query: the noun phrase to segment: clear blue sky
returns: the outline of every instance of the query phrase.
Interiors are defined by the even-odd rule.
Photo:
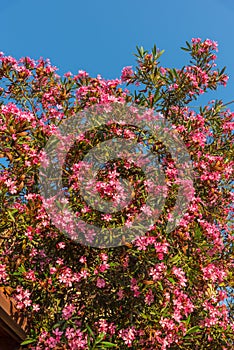
[[[112,78],[119,77],[123,66],[135,64],[134,54],[136,45],[141,45],[150,50],[154,43],[161,49],[166,49],[161,61],[164,66],[178,68],[187,63],[188,55],[179,48],[184,45],[186,40],[190,41],[192,37],[210,38],[219,42],[218,63],[219,67],[226,65],[228,74],[230,78],[227,88],[220,88],[216,94],[210,96],[221,99],[225,102],[234,99],[234,4],[234,0],[197,0],[193,1],[185,0],[150,0],[146,1],[132,0],[121,0],[117,1],[105,0],[96,1],[92,0],[83,1],[75,0],[0,0],[0,18],[1,28],[0,51],[17,58],[24,56],[29,56],[35,59],[41,57],[50,58],[52,64],[58,67],[60,76],[68,70],[75,74],[80,69],[84,69],[92,76],[100,74],[105,78]],[[204,100],[210,100],[207,96]]]

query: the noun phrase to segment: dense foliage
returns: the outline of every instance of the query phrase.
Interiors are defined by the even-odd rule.
[[[28,349],[93,349],[113,347],[120,349],[231,349],[233,345],[233,235],[233,206],[233,113],[225,107],[221,101],[213,101],[196,111],[189,106],[190,102],[205,92],[226,84],[228,77],[215,66],[217,44],[210,40],[193,39],[184,49],[192,56],[190,63],[180,69],[163,68],[158,61],[161,53],[154,47],[151,53],[138,47],[136,68],[128,67],[123,68],[121,79],[106,80],[101,77],[93,78],[81,70],[75,76],[68,72],[61,78],[47,59],[35,61],[27,57],[18,60],[1,54],[0,78],[2,83],[0,93],[0,156],[3,160],[0,171],[0,286],[5,287],[15,300],[17,307],[28,318],[28,338],[24,343]],[[195,190],[188,209],[177,227],[171,232],[166,232],[165,225],[170,218],[178,189],[176,182],[178,168],[163,143],[150,138],[151,149],[159,158],[165,173],[168,196],[162,213],[148,231],[131,242],[122,236],[122,246],[101,249],[78,243],[64,234],[52,223],[44,205],[38,181],[39,167],[46,162],[45,145],[50,136],[56,133],[57,127],[65,120],[91,106],[114,104],[133,103],[137,106],[152,109],[170,121],[184,143],[192,160]],[[148,184],[139,168],[134,168],[125,158],[116,162],[109,162],[99,174],[97,193],[103,198],[113,200],[123,196],[118,179],[121,172],[134,183],[142,185],[134,188],[136,195],[130,211],[113,219],[107,214],[100,217],[81,200],[70,201],[73,207],[85,221],[98,221],[105,227],[122,224],[131,226],[131,217],[138,213],[140,204],[144,207]],[[74,156],[74,152],[86,153],[106,137],[136,138],[141,144],[147,136],[140,138],[135,129],[126,125],[110,124],[95,132],[86,133],[67,156],[67,170],[72,182],[65,182],[69,195],[75,199],[79,189],[76,185],[80,158]],[[123,84],[136,89],[134,94],[124,88]]]

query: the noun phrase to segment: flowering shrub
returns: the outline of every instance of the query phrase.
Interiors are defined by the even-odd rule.
[[[233,345],[233,307],[231,298],[233,291],[233,238],[232,234],[233,194],[231,190],[233,181],[233,113],[225,107],[221,101],[213,101],[195,112],[188,104],[208,90],[215,90],[219,84],[226,86],[228,77],[215,66],[217,44],[210,40],[195,39],[184,48],[191,56],[190,64],[180,69],[163,68],[158,62],[161,53],[154,47],[151,53],[138,47],[136,70],[129,66],[123,69],[121,79],[106,80],[101,77],[92,78],[82,70],[75,76],[68,72],[61,78],[47,59],[35,61],[27,57],[18,60],[1,54],[0,77],[2,81],[0,115],[0,156],[6,160],[1,164],[0,181],[0,227],[1,233],[0,286],[11,286],[17,308],[28,317],[28,337],[23,344],[29,349],[96,349],[100,348],[137,349],[231,349]],[[131,208],[113,219],[112,214],[104,213],[100,216],[87,205],[77,194],[79,190],[77,179],[82,163],[82,155],[107,137],[120,136],[125,139],[135,139],[140,143],[148,139],[164,170],[166,181],[165,195],[166,199],[163,211],[144,236],[138,236],[131,242],[122,237],[122,246],[107,248],[95,248],[91,246],[95,232],[95,228],[89,234],[86,246],[78,243],[62,233],[51,221],[43,201],[38,179],[40,166],[47,166],[48,160],[44,148],[50,136],[56,134],[61,122],[94,105],[107,105],[131,103],[161,113],[170,121],[184,143],[191,157],[194,173],[194,193],[186,213],[172,232],[167,232],[164,227],[171,216],[178,190],[177,181],[178,169],[164,144],[146,134],[139,135],[134,128],[115,124],[105,125],[98,134],[92,130],[82,135],[66,158],[68,175],[64,181],[71,199],[71,205],[78,215],[88,222],[98,222],[100,226],[111,227],[122,224],[131,227],[133,216],[140,211],[149,212],[144,199],[150,186],[140,169],[135,167],[126,159],[108,163],[99,173],[95,188],[91,187],[102,198],[119,203],[125,200],[124,190],[118,180],[121,172],[132,181],[136,195]],[[121,84],[137,86],[134,94],[123,88]]]

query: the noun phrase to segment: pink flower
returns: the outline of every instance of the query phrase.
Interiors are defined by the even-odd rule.
[[[72,73],[70,72],[68,72],[63,75],[66,77],[71,77],[72,75]]]
[[[16,289],[17,295],[16,293],[15,298],[17,303],[16,306],[18,309],[22,309],[31,305],[32,304],[32,300],[30,298],[31,294],[28,289],[24,290],[23,289],[23,288],[19,286]]]
[[[61,273],[60,272],[59,279],[58,277],[60,283],[64,283],[66,287],[71,287],[74,280],[73,277],[72,270],[69,268],[64,268]]]
[[[145,205],[144,204],[141,208],[141,211],[147,216],[151,216],[152,214],[152,210],[149,206]]]
[[[117,292],[118,298],[119,296],[118,300],[122,300],[124,297],[124,291],[122,289],[118,289],[120,290]]]
[[[174,266],[173,265],[172,272],[178,279],[181,286],[186,286],[187,278],[186,280],[185,274],[181,268],[176,268],[178,267]]]
[[[81,278],[86,279],[89,275],[89,273],[86,269],[82,268],[79,275],[80,275]]]
[[[192,38],[192,40],[191,40],[193,44],[197,44],[201,42],[201,38]]]
[[[65,263],[64,262],[62,258],[58,258],[56,261],[56,265],[57,264],[61,266]]]
[[[130,327],[126,329],[121,329],[119,332],[119,337],[121,337],[124,341],[127,346],[128,344],[128,347],[131,347],[132,345],[133,340],[135,339],[136,333],[135,327]]]
[[[64,249],[66,246],[64,242],[60,242],[55,246],[60,249]]]
[[[107,261],[108,259],[108,255],[104,253],[100,253],[100,255],[99,255],[102,260],[103,261]]]
[[[32,307],[33,307],[33,311],[37,312],[41,309],[40,308],[39,304],[33,304]]]
[[[179,85],[175,83],[173,85],[172,83],[169,87],[169,91],[173,90],[174,89],[175,90],[179,88]]]
[[[39,155],[40,159],[40,164],[41,162],[42,167],[46,168],[50,164],[49,161],[48,157],[45,151],[40,151]]]
[[[145,297],[145,302],[147,305],[151,305],[154,301],[154,296],[152,290],[150,289],[147,293]]]
[[[97,279],[97,283],[96,284],[98,288],[104,288],[106,284],[105,280],[101,278],[98,277]]]
[[[98,267],[100,272],[103,272],[107,270],[108,268],[109,270],[110,265],[108,264],[100,264],[102,265],[98,265],[100,266]]]
[[[6,265],[4,264],[0,264],[0,283],[2,283],[6,282],[7,276],[8,276],[6,272]]]
[[[160,67],[159,69],[161,74],[164,75],[165,75],[167,71],[164,67]]]
[[[58,342],[59,341],[63,333],[62,331],[59,331],[59,328],[55,328],[57,329],[53,330],[53,334],[55,335],[55,338]]]
[[[219,281],[217,282],[222,283],[227,274],[224,270],[219,267],[217,267],[213,264],[211,263],[204,267],[202,268],[203,276],[205,280],[210,280],[213,282]]]
[[[53,267],[51,267],[50,270],[50,274],[55,274],[57,272],[57,268]]]
[[[134,242],[134,243],[137,247],[138,250],[146,250],[147,246],[155,243],[156,238],[152,236],[139,236],[138,238],[137,236]]]
[[[149,275],[152,276],[154,281],[162,279],[167,268],[165,264],[163,263],[160,263],[156,264],[154,268],[150,268],[150,270]]]
[[[15,182],[13,180],[9,179],[6,181],[5,180],[5,184],[6,184],[8,188],[10,193],[13,194],[17,193],[17,189],[15,185]]]
[[[109,329],[107,321],[104,319],[100,319],[99,321],[94,324],[97,324],[98,325],[98,329],[100,333],[107,333],[108,331],[108,327]]]
[[[134,73],[131,66],[127,66],[123,68],[122,71],[121,78],[122,82],[128,82],[133,75]]]
[[[74,77],[75,80],[86,78],[90,75],[86,72],[82,70],[79,70],[78,72],[79,74],[75,76]]]
[[[139,290],[139,286],[137,284],[137,280],[134,278],[131,279],[131,284],[130,288],[133,292],[134,290],[134,297],[138,297],[140,294]]]
[[[36,281],[36,279],[35,272],[33,270],[29,270],[25,275],[25,278],[32,281]]]
[[[46,344],[49,348],[50,349],[54,349],[58,342],[55,338],[51,337],[50,337],[46,340],[45,344],[46,342]]]
[[[78,260],[82,263],[86,263],[87,260],[85,256],[80,256],[82,257]]]
[[[63,308],[62,314],[64,319],[67,320],[70,318],[71,318],[72,315],[75,310],[75,306],[71,304],[67,305],[67,306]]]
[[[26,235],[29,239],[30,240],[34,239],[33,238],[33,228],[30,226],[29,226],[26,231],[25,233],[25,237]]]
[[[66,331],[65,334],[67,338],[68,339],[72,339],[75,335],[75,329],[73,328],[68,327],[67,329],[66,327]]]
[[[102,218],[103,220],[108,222],[112,219],[112,215],[110,214],[102,214]]]

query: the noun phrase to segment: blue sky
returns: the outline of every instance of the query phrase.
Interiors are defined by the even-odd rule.
[[[101,1],[90,0],[86,1],[72,0],[12,0],[6,1],[0,0],[0,18],[1,28],[0,51],[17,58],[24,56],[29,56],[35,59],[41,57],[50,58],[52,64],[58,67],[61,75],[68,71],[75,74],[80,69],[84,69],[92,76],[100,74],[105,78],[114,78],[120,76],[122,67],[128,65],[134,65],[135,59],[133,55],[136,45],[141,45],[149,50],[155,43],[159,49],[166,49],[160,61],[165,66],[178,68],[188,63],[188,55],[179,48],[184,45],[186,40],[190,41],[192,37],[210,38],[219,42],[218,67],[227,66],[227,73],[230,78],[226,88],[220,87],[217,93],[205,97],[200,101],[206,101],[212,98],[222,99],[226,102],[234,99],[234,48],[233,44],[234,32],[234,0],[198,0],[194,1],[184,0],[166,0],[160,1],[155,0],[141,1],[137,0]]]

